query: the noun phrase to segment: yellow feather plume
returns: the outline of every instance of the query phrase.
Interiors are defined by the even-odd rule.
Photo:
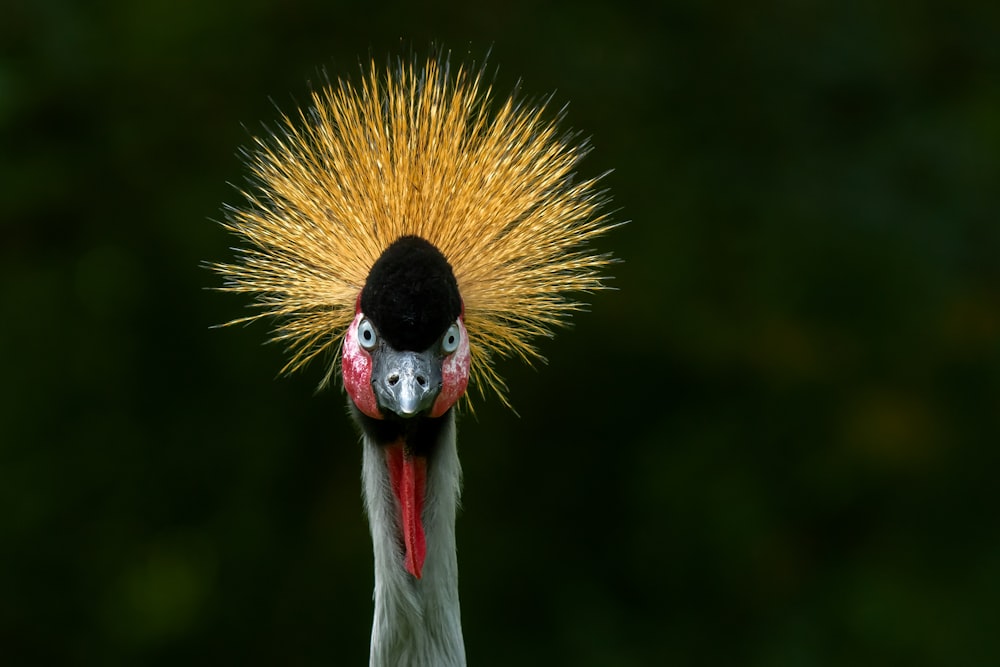
[[[272,339],[286,343],[291,356],[283,372],[293,372],[324,351],[338,350],[371,266],[387,246],[402,235],[417,234],[434,244],[452,265],[463,301],[472,357],[472,380],[482,392],[490,388],[506,403],[505,385],[493,366],[495,358],[513,355],[528,361],[541,358],[531,340],[546,335],[582,305],[568,294],[603,289],[601,270],[611,259],[588,249],[588,242],[614,226],[602,210],[607,198],[595,187],[600,177],[576,182],[573,171],[590,147],[559,130],[559,119],[545,120],[546,105],[523,105],[510,96],[495,107],[491,87],[483,82],[482,70],[450,69],[448,62],[431,56],[421,67],[415,62],[381,70],[374,63],[356,87],[343,80],[312,93],[312,106],[294,118],[285,116],[278,135],[255,139],[249,160],[252,186],[242,193],[247,204],[227,209],[225,227],[245,241],[234,263],[212,265],[226,280],[223,290],[254,294],[259,312],[235,322],[274,317],[278,323]]]

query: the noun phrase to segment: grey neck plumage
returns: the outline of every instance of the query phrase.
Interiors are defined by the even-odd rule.
[[[461,471],[457,453],[454,415],[452,410],[428,464],[423,522],[427,545],[427,552],[421,579],[416,579],[405,570],[401,551],[398,508],[391,488],[384,450],[367,437],[363,437],[363,485],[373,544],[375,568],[375,608],[371,642],[370,667],[462,667],[466,664],[460,617],[455,529],[455,517],[460,493]]]

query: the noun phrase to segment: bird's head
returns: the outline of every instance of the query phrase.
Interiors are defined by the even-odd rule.
[[[343,81],[314,91],[310,110],[286,117],[276,137],[254,138],[255,148],[248,153],[252,177],[245,207],[228,207],[225,226],[242,239],[236,262],[212,265],[226,280],[223,290],[254,295],[258,311],[232,323],[274,317],[279,321],[273,338],[287,344],[290,355],[285,371],[297,370],[341,341],[342,378],[370,454],[385,454],[386,473],[396,502],[407,571],[419,579],[426,549],[421,512],[429,478],[439,443],[455,436],[451,409],[471,382],[505,400],[505,384],[494,368],[495,359],[514,356],[528,361],[542,357],[531,341],[548,334],[583,305],[569,294],[604,289],[602,272],[612,258],[591,249],[588,243],[614,226],[603,209],[608,200],[597,178],[579,180],[576,167],[591,147],[560,128],[561,114],[548,120],[545,105],[530,105],[512,96],[496,104],[485,69],[449,65],[447,58],[431,57],[425,62],[403,62],[382,72],[373,62],[359,82]]]
[[[439,417],[446,413],[464,393],[468,384],[470,365],[469,339],[463,322],[463,304],[451,266],[437,248],[420,237],[409,235],[400,238],[390,245],[373,265],[357,301],[355,316],[345,336],[342,354],[344,384],[355,406],[364,414],[374,419],[396,418],[409,419],[420,416]]]
[[[373,441],[384,448],[388,477],[399,508],[399,528],[404,548],[404,567],[415,577],[420,579],[427,548],[422,512],[425,500],[429,449],[435,438],[425,436],[438,430],[441,420],[467,388],[470,369],[470,346],[463,320],[463,305],[453,270],[443,254],[431,243],[417,236],[405,235],[389,245],[370,269],[364,286],[356,301],[355,315],[344,338],[342,354],[344,384],[356,409],[365,416],[360,422]]]

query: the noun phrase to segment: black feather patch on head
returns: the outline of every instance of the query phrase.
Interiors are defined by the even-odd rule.
[[[385,341],[397,350],[423,351],[437,341],[461,313],[462,305],[457,283],[450,265],[440,251],[428,241],[416,236],[403,236],[392,243],[372,266],[361,294],[361,310],[372,322]]]

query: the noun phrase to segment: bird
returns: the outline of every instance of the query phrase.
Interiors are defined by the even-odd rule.
[[[362,448],[362,485],[374,556],[374,613],[370,643],[370,666],[447,666],[466,664],[459,600],[455,526],[462,481],[456,434],[456,413],[474,411],[470,388],[513,407],[496,363],[510,356],[532,364],[545,360],[536,344],[585,306],[581,296],[609,288],[605,269],[617,258],[595,250],[593,241],[615,227],[603,174],[582,178],[576,169],[591,149],[590,141],[565,128],[566,106],[552,112],[552,97],[522,98],[517,85],[509,95],[497,95],[484,64],[454,63],[443,49],[425,57],[403,56],[361,65],[355,76],[328,79],[311,91],[310,103],[254,136],[242,154],[249,173],[238,204],[224,206],[223,226],[239,240],[231,260],[209,264],[224,280],[218,290],[251,296],[250,313],[227,324],[267,320],[272,323],[271,339],[288,348],[284,373],[296,372],[320,357],[327,368],[319,386],[326,387],[339,374]]]

